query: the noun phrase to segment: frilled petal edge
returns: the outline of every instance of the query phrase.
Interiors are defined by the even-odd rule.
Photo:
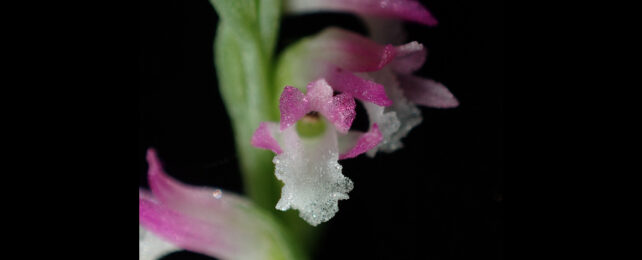
[[[351,180],[341,174],[342,167],[338,163],[338,152],[336,131],[328,128],[322,136],[312,139],[301,139],[294,128],[289,128],[283,131],[284,152],[276,156],[273,160],[275,164],[275,176],[284,183],[280,199],[276,206],[277,209],[285,211],[291,208],[299,211],[299,216],[311,225],[315,226],[332,218],[338,210],[338,200],[349,199],[347,193],[352,190],[353,184]]]

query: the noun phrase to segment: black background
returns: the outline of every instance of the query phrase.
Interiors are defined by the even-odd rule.
[[[351,199],[340,202],[340,211],[329,223],[314,259],[503,259],[503,105],[504,59],[503,54],[504,18],[502,1],[491,2],[443,0],[422,2],[439,21],[439,26],[431,28],[409,23],[405,25],[410,41],[416,40],[425,45],[429,52],[426,64],[417,74],[434,79],[445,84],[460,101],[460,107],[448,110],[421,108],[424,121],[403,140],[406,147],[392,154],[379,153],[375,159],[362,156],[342,162],[344,175],[353,180],[355,187],[349,194]],[[213,41],[218,16],[207,0],[188,1],[140,1],[140,84],[138,149],[140,186],[147,187],[145,153],[147,147],[155,147],[169,174],[186,183],[219,187],[243,193],[229,120],[219,95],[213,61]],[[301,17],[285,17],[282,24],[279,47],[332,24],[364,33],[363,25],[353,16],[345,14],[320,14]],[[192,253],[182,252],[170,255],[164,259],[209,259]]]

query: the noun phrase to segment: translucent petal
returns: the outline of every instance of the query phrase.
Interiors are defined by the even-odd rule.
[[[293,127],[283,131],[283,153],[274,157],[276,177],[284,183],[281,197],[275,208],[284,211],[291,208],[299,211],[300,217],[310,224],[315,226],[332,218],[338,210],[338,200],[350,198],[347,194],[353,187],[352,181],[341,174],[342,167],[338,164],[338,149],[336,132],[330,125],[323,135],[313,139],[307,138],[303,139],[299,137]]]
[[[397,55],[390,65],[393,71],[399,74],[409,74],[421,68],[425,62],[427,53],[423,45],[415,41],[396,47],[396,51]]]
[[[399,77],[400,85],[403,90],[405,96],[411,101],[417,104],[435,108],[453,108],[458,106],[459,102],[449,90],[442,84],[430,79],[427,79],[409,75],[400,75]]]
[[[352,12],[363,15],[368,15],[392,18],[415,22],[429,26],[433,26],[437,25],[437,21],[417,0],[287,0],[284,2],[286,12],[297,13],[302,13],[324,11],[343,11]]]

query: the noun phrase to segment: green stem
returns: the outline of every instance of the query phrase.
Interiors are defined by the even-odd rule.
[[[249,140],[262,121],[279,121],[279,113],[277,100],[284,86],[274,86],[276,64],[273,53],[278,33],[281,0],[210,0],[219,14],[220,19],[215,40],[215,59],[220,91],[232,124],[244,187],[247,196],[258,206],[271,214],[288,229],[286,236],[293,238],[291,246],[308,256],[316,243],[318,230],[302,220],[296,211],[290,210],[286,212],[276,211],[275,206],[280,196],[282,185],[274,176],[273,153],[252,147]]]

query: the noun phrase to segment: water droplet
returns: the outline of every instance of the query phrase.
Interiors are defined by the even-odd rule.
[[[222,196],[222,191],[220,189],[216,189],[212,194],[212,196],[216,199],[220,199]]]

